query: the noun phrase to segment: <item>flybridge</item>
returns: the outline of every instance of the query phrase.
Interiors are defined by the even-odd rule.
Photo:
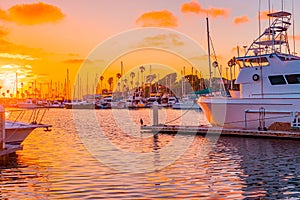
[[[280,12],[270,13],[266,15],[269,17],[273,17],[277,18],[282,17],[288,17],[289,16],[290,18],[291,14],[291,13],[284,11],[278,11]]]
[[[283,11],[279,11],[281,12],[269,13],[267,16],[274,19],[273,20],[269,27],[265,29],[265,30],[251,45],[248,49],[246,53],[246,55],[258,55],[276,53],[285,53],[290,54],[290,49],[288,41],[288,36],[287,31],[291,24],[291,13]]]
[[[244,67],[252,67],[269,66],[270,64],[269,59],[272,58],[277,58],[281,60],[282,61],[287,61],[300,60],[300,57],[292,55],[286,54],[273,53],[271,54],[266,54],[262,55],[250,56],[237,57],[236,59],[238,62],[239,66]],[[242,62],[242,64],[239,64],[239,62]]]

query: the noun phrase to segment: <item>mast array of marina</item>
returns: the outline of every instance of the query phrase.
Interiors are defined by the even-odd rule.
[[[209,93],[209,87],[210,81],[202,77],[201,72],[195,67],[187,68],[183,67],[180,74],[173,73],[161,75],[152,71],[151,66],[140,66],[138,70],[126,73],[123,66],[123,62],[121,62],[121,69],[119,73],[116,73],[115,77],[111,76],[95,76],[95,81],[88,81],[89,76],[88,72],[86,77],[77,77],[76,81],[73,85],[70,80],[69,69],[66,72],[66,79],[62,82],[56,82],[52,81],[44,83],[38,80],[28,83],[18,81],[18,75],[16,74],[15,88],[11,90],[1,91],[1,103],[8,107],[18,107],[18,104],[24,102],[36,104],[37,106],[50,107],[64,107],[64,103],[80,102],[85,101],[94,103],[105,100],[115,101],[140,100],[145,104],[153,102],[153,98],[160,104],[161,102],[168,103],[168,98],[171,97],[174,103],[188,97],[195,99],[200,95],[204,95]],[[62,106],[56,105],[58,101]]]

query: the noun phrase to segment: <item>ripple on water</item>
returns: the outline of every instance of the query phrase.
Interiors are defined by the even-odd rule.
[[[300,141],[287,140],[226,137],[221,137],[216,144],[212,145],[211,139],[206,137],[189,135],[177,135],[181,142],[177,148],[189,148],[178,158],[175,150],[168,152],[168,157],[175,160],[161,169],[143,173],[127,173],[116,169],[94,158],[87,150],[76,131],[72,110],[54,109],[49,111],[45,119],[45,123],[53,124],[52,132],[45,132],[36,129],[26,140],[22,151],[18,151],[15,156],[11,156],[9,165],[2,167],[0,177],[2,198],[15,199],[98,199],[102,198],[131,199],[153,199],[157,198],[170,199],[178,198],[183,199],[259,199],[285,199],[300,196],[300,173]],[[154,153],[153,165],[160,165],[163,158],[162,150],[174,141],[174,135],[158,135],[154,138],[152,134],[140,134],[139,129],[139,119],[143,118],[144,124],[151,124],[151,111],[147,109],[128,111],[120,111],[122,115],[126,112],[130,119],[122,118],[114,121],[114,113],[110,110],[99,110],[95,111],[96,120],[82,125],[87,131],[88,137],[96,137],[100,133],[94,132],[96,124],[100,124],[106,138],[120,150],[127,152],[145,153],[150,152]],[[181,115],[181,112],[166,108],[163,120],[168,121]],[[82,110],[78,113],[83,115],[90,111]],[[119,161],[116,157],[110,158]],[[182,122],[177,120],[174,124]],[[140,164],[145,161],[139,160]]]

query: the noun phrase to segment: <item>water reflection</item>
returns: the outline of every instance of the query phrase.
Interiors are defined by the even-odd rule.
[[[52,132],[34,131],[24,143],[24,149],[10,159],[10,165],[0,168],[1,199],[98,199],[102,198],[109,199],[153,199],[157,198],[202,199],[286,199],[299,196],[299,167],[300,141],[271,139],[263,139],[228,137],[221,137],[215,145],[213,142],[214,138],[189,135],[179,135],[175,136],[182,142],[176,144],[178,148],[185,148],[189,144],[187,150],[179,157],[172,151],[162,155],[161,150],[174,141],[174,135],[150,134],[124,133],[116,126],[111,124],[113,115],[109,110],[100,110],[96,112],[99,122],[104,126],[103,133],[116,146],[124,151],[144,153],[153,152],[151,159],[154,167],[159,167],[163,159],[171,159],[175,161],[164,167],[150,172],[140,173],[132,173],[116,170],[94,158],[86,149],[76,131],[76,127],[72,118],[73,113],[68,110],[50,110],[45,122],[53,124]],[[142,116],[145,124],[150,124],[149,110],[131,111],[132,120],[138,124]],[[93,136],[93,122],[84,125],[89,137]],[[178,117],[179,113],[173,110],[168,110],[166,118]],[[108,159],[121,161],[112,156]],[[141,164],[146,161],[140,160]]]
[[[271,139],[237,138],[227,138],[222,141],[234,143],[241,158],[240,164],[244,173],[239,177],[246,182],[243,188],[245,197],[259,197],[264,199],[268,198],[273,199],[285,199],[295,197],[299,197],[300,193],[300,180],[299,176],[300,168],[300,141]]]

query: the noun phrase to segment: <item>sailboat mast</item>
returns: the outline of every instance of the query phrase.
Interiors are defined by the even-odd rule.
[[[16,73],[16,98],[18,99],[19,98],[18,85],[18,73]]]
[[[210,39],[209,26],[208,17],[206,18],[207,26],[207,34],[208,50],[208,56],[209,72],[209,88],[213,87],[212,86],[212,75],[211,66],[211,62],[210,53],[211,55],[210,48]]]
[[[89,80],[88,79],[89,73],[87,71],[87,78],[86,91],[87,91],[86,93],[87,97],[89,93],[89,87],[88,83],[89,85]]]
[[[124,73],[123,65],[123,61],[121,61],[121,77],[123,77],[123,71]]]
[[[294,11],[295,13],[294,6],[294,0],[292,0],[292,9],[293,19],[292,23],[293,31],[292,29],[293,33],[293,55],[296,55],[296,50],[295,47],[296,49],[295,38],[295,19],[294,21],[295,17],[294,18],[295,14]]]
[[[152,92],[152,76],[153,78],[152,73],[152,68],[150,64],[150,81],[149,94],[153,93]]]

